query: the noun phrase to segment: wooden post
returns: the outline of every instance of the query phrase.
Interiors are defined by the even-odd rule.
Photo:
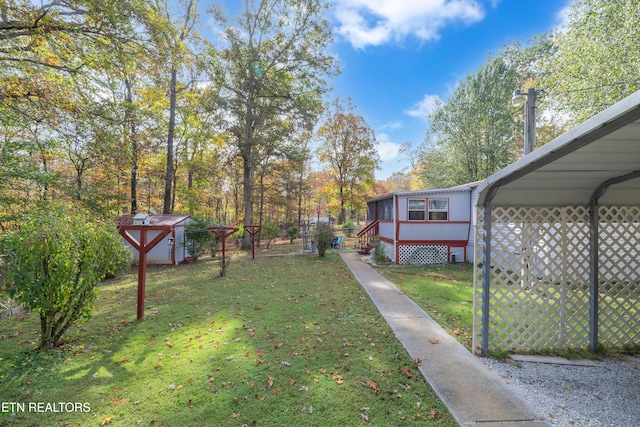
[[[147,252],[145,249],[147,241],[147,229],[140,229],[140,239],[139,246],[143,250],[139,250],[138,273],[138,281],[137,304],[137,320],[141,320],[144,316],[144,303],[145,297],[146,275],[146,264]]]
[[[213,233],[222,240],[222,248],[221,253],[222,251],[221,270],[221,276],[225,276],[226,268],[226,257],[225,253],[226,242],[226,238],[239,230],[238,228],[232,227],[216,226],[214,227],[209,227],[208,230]]]
[[[171,233],[171,228],[164,226],[137,225],[135,226],[121,226],[117,228],[119,232],[127,242],[131,244],[139,253],[138,268],[138,281],[137,304],[137,319],[140,320],[144,317],[144,309],[146,278],[146,265],[147,253],[168,235]],[[151,242],[147,243],[147,231],[152,230],[160,231],[159,235],[154,238]],[[132,230],[140,230],[140,241],[136,240],[128,231]]]
[[[261,230],[262,226],[253,225],[249,225],[244,227],[246,231],[250,234],[252,243],[252,259],[255,259],[255,235]]]

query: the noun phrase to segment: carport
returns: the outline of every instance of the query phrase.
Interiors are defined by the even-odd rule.
[[[474,282],[474,351],[486,354],[499,349],[514,352],[536,352],[549,350],[615,348],[639,348],[640,337],[640,92],[636,92],[594,117],[489,177],[478,189]]]

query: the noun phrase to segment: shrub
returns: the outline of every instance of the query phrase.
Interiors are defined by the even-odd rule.
[[[374,247],[374,253],[373,257],[375,262],[378,263],[382,263],[391,262],[391,260],[385,253],[384,249],[384,245],[385,244],[381,243]]]
[[[53,207],[22,217],[20,229],[0,237],[0,248],[4,256],[4,273],[9,295],[31,310],[37,312],[40,318],[41,329],[39,349],[47,349],[59,345],[64,334],[70,326],[90,318],[92,309],[91,303],[95,300],[97,284],[109,274],[114,274],[131,263],[131,252],[123,245],[114,224],[95,221],[85,213],[71,212],[67,209]]]
[[[297,236],[298,232],[298,228],[294,226],[291,227],[287,229],[287,234],[290,240],[290,242],[292,245]]]
[[[214,235],[207,229],[211,225],[208,219],[201,217],[195,217],[192,221],[188,222],[185,227],[186,247],[195,262],[203,255],[205,251],[211,247],[211,243],[214,239]]]
[[[334,235],[333,230],[331,225],[327,222],[318,222],[316,225],[312,235],[313,242],[316,246],[320,257],[324,257],[327,249],[330,248],[332,241],[333,243]]]
[[[279,233],[279,228],[278,224],[272,221],[268,221],[262,226],[261,233],[262,237],[267,240],[267,244],[266,248],[269,249],[271,241],[277,237]]]

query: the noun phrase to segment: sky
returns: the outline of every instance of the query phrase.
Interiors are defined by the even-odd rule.
[[[328,16],[332,26],[334,42],[330,50],[339,59],[341,74],[329,82],[333,89],[327,100],[351,98],[359,113],[375,132],[381,161],[381,168],[375,172],[376,179],[385,180],[394,172],[407,172],[410,163],[399,151],[401,143],[410,142],[415,149],[423,143],[428,127],[427,115],[437,99],[445,101],[457,83],[476,71],[488,59],[489,55],[498,53],[502,45],[515,41],[525,44],[535,35],[547,32],[561,25],[570,0],[333,0]],[[243,4],[243,0],[223,0],[229,12]]]

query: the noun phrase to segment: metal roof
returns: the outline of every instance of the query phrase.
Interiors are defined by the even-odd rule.
[[[496,191],[492,204],[498,206],[587,206],[596,190],[608,180],[640,170],[640,90],[547,144],[487,178],[479,187],[478,206],[483,206],[489,193]],[[599,200],[600,205],[640,205],[640,177],[611,187]]]
[[[177,225],[191,217],[188,215],[163,214],[159,215],[150,215],[150,226],[164,226],[171,227]],[[133,225],[133,219],[134,215],[129,214],[116,218],[116,222],[117,226],[128,226]]]
[[[399,197],[416,196],[427,196],[436,194],[451,193],[468,192],[472,190],[473,184],[466,184],[458,186],[446,188],[406,191],[390,193],[367,200],[367,203],[370,202],[378,201],[392,198],[394,195]]]

